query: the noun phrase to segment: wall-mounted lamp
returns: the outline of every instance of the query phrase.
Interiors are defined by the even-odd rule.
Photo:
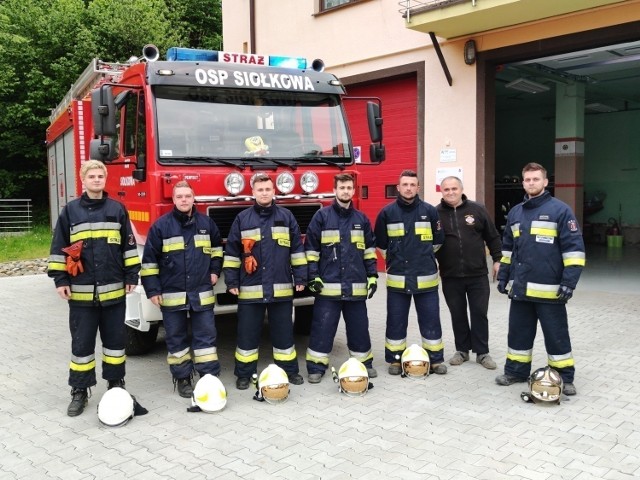
[[[468,40],[464,46],[464,60],[467,65],[471,65],[475,63],[476,59],[476,42],[473,40]]]

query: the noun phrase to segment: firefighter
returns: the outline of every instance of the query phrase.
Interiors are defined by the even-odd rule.
[[[575,216],[568,205],[553,197],[545,188],[548,184],[546,169],[537,163],[529,163],[523,169],[524,201],[509,211],[503,238],[503,254],[498,275],[498,291],[509,296],[511,300],[509,313],[508,350],[503,375],[496,376],[496,383],[504,386],[527,381],[531,370],[532,354],[538,319],[544,336],[549,366],[557,371],[563,379],[565,395],[575,395],[574,376],[575,368],[568,327],[566,304],[573,294],[585,263],[585,249],[583,239]]]
[[[309,344],[306,354],[308,377],[309,383],[319,383],[326,371],[341,313],[344,317],[350,357],[357,359],[366,366],[370,379],[378,375],[372,364],[373,360],[366,303],[366,299],[372,297],[377,287],[375,240],[369,220],[364,214],[353,207],[352,200],[355,192],[353,175],[340,173],[334,177],[334,192],[336,199],[332,205],[321,209],[315,213],[306,232],[305,247],[309,273],[309,289],[316,295]]]
[[[307,278],[307,264],[298,224],[290,211],[277,205],[274,200],[274,186],[270,176],[258,172],[251,181],[255,203],[237,216],[232,225],[226,242],[223,270],[228,291],[238,297],[238,329],[235,362],[236,387],[241,390],[249,388],[251,378],[257,371],[259,343],[265,311],[268,315],[275,364],[285,370],[291,384],[298,385],[304,382],[299,370],[294,342],[292,321],[294,288],[299,292],[304,290]]]
[[[141,278],[147,297],[157,306],[161,308],[166,336],[167,358],[174,383],[181,397],[190,398],[193,392],[192,377],[194,369],[201,377],[207,374],[218,375],[220,370],[216,346],[216,330],[213,311],[215,300],[213,289],[221,272],[222,256],[221,236],[214,220],[196,210],[194,192],[187,181],[179,181],[174,185],[172,196],[174,207],[172,211],[160,217],[151,227],[146,241],[142,262]],[[189,322],[191,326],[191,342],[188,333]]]
[[[60,213],[53,236],[48,264],[48,274],[54,281],[59,296],[69,302],[69,322],[72,352],[68,382],[71,387],[72,398],[66,413],[73,417],[81,414],[88,402],[90,387],[96,385],[95,360],[96,335],[99,329],[102,346],[102,376],[108,383],[108,389],[115,387],[124,387],[126,334],[125,325],[126,293],[130,293],[137,286],[140,261],[128,214],[125,207],[120,203],[110,198],[104,190],[107,174],[106,165],[96,160],[90,160],[81,165],[80,178],[85,190],[81,197],[68,203]]]
[[[376,219],[375,229],[376,243],[386,261],[387,283],[387,319],[385,339],[385,358],[389,365],[389,374],[398,375],[402,374],[401,357],[407,345],[408,317],[412,296],[415,304],[422,341],[422,347],[429,353],[431,373],[446,374],[447,370],[444,360],[444,347],[439,313],[438,274],[435,253],[444,242],[444,235],[436,208],[420,199],[418,194],[419,184],[416,173],[411,170],[403,170],[397,186],[398,194],[396,201],[383,208]]]

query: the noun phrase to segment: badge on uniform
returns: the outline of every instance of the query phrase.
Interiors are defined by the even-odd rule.
[[[465,216],[465,221],[467,225],[474,225],[475,223],[475,219],[473,215],[471,214]]]
[[[572,219],[567,222],[569,230],[572,232],[574,232],[578,231],[577,221]]]

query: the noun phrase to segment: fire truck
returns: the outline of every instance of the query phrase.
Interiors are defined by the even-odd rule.
[[[127,206],[141,256],[148,231],[153,222],[173,208],[172,190],[177,181],[186,180],[193,186],[198,210],[212,217],[225,239],[236,215],[253,204],[251,181],[256,172],[266,172],[274,179],[277,203],[293,212],[304,234],[313,214],[333,201],[333,176],[341,172],[353,174],[358,188],[358,169],[365,164],[374,165],[384,161],[380,99],[359,98],[362,115],[366,115],[371,143],[367,152],[353,146],[344,106],[345,89],[339,79],[325,71],[323,61],[292,57],[259,55],[171,47],[162,61],[155,45],[143,47],[142,57],[132,57],[125,63],[109,63],[94,58],[52,113],[46,134],[52,228],[65,204],[83,194],[78,169],[88,159],[101,159],[108,167],[106,192]],[[127,297],[128,354],[142,354],[154,346],[162,317],[160,311],[148,301],[141,285]],[[303,330],[310,320],[313,297],[305,290],[294,298],[296,330]],[[216,286],[216,313],[231,313],[237,308],[234,296],[227,293],[222,278]]]

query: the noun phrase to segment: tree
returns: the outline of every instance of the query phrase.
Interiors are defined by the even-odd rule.
[[[95,56],[109,62],[125,61],[133,55],[141,56],[142,47],[150,43],[155,44],[162,52],[171,46],[219,48],[221,29],[221,0],[0,0],[0,197],[29,197],[42,206],[48,202],[45,133],[51,111],[62,99],[73,83]]]

